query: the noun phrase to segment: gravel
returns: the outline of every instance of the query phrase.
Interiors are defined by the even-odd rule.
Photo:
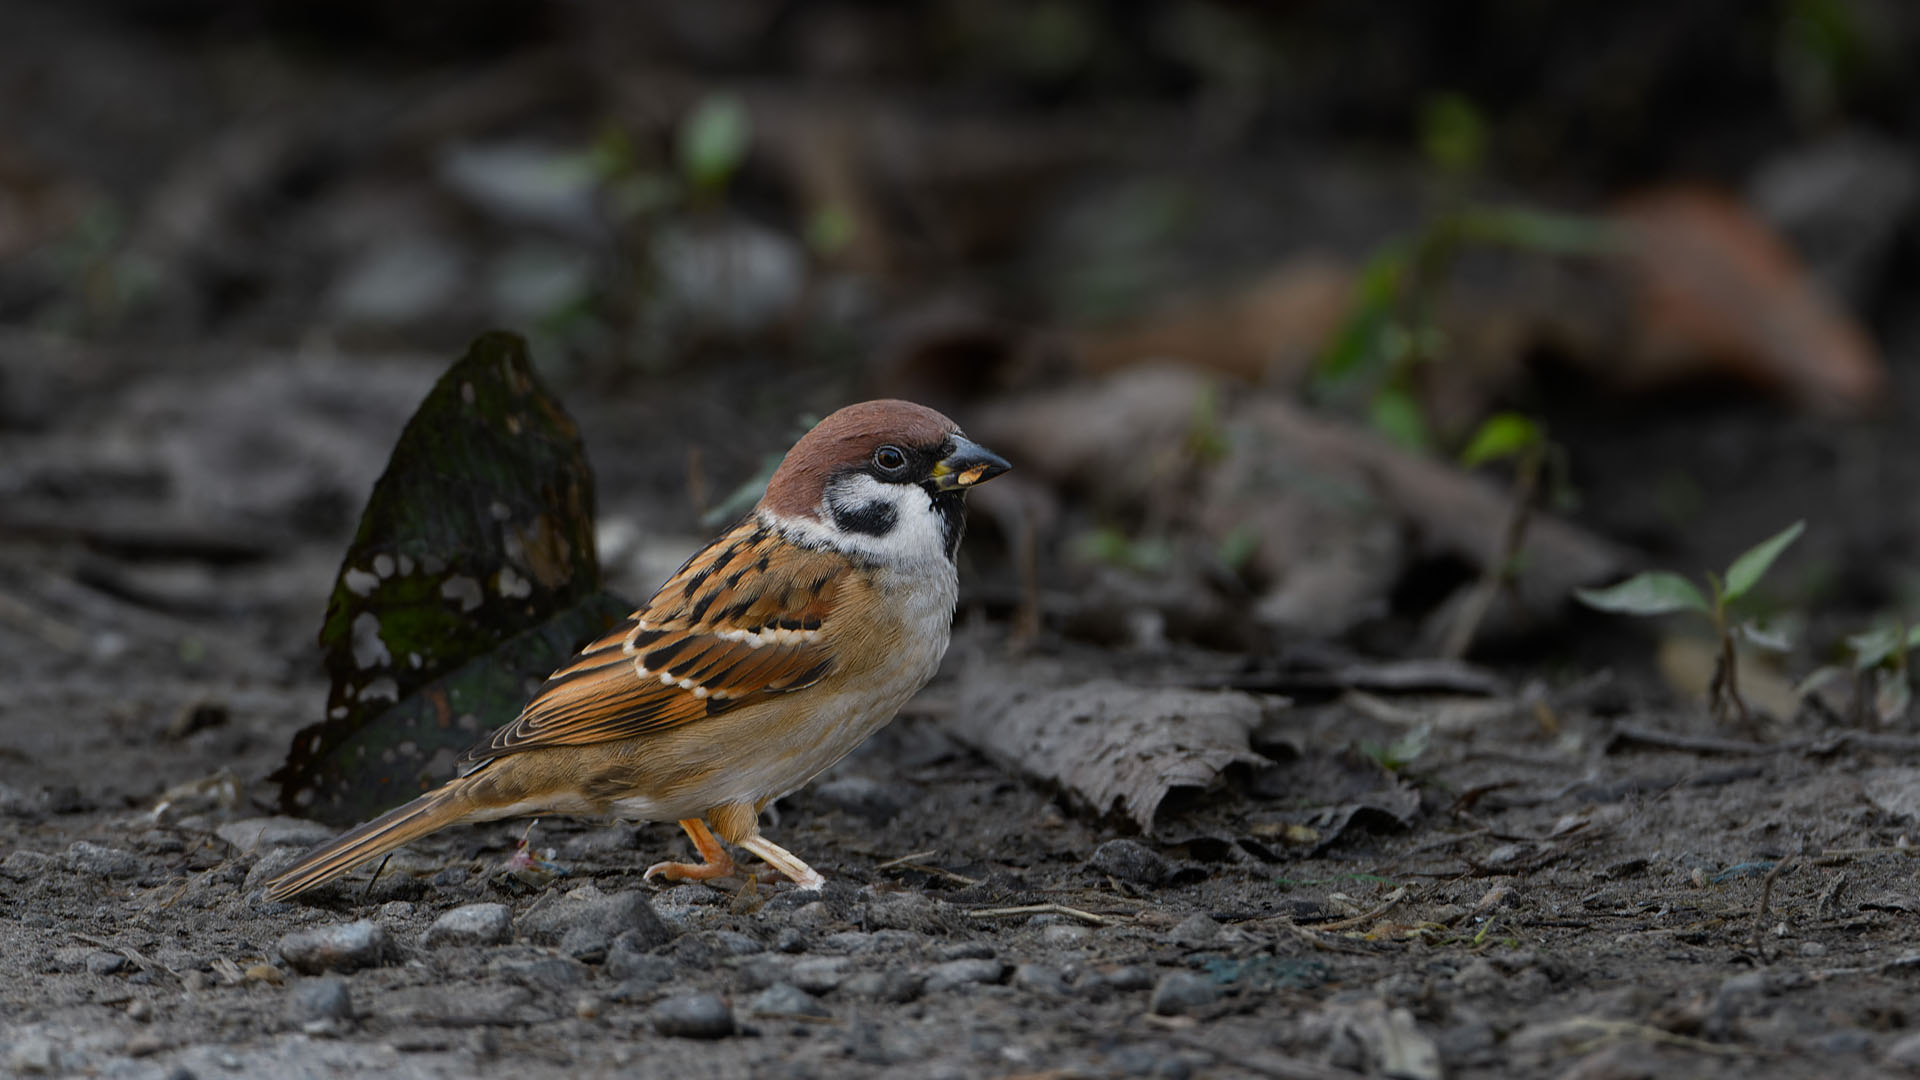
[[[455,908],[440,916],[426,931],[424,942],[429,947],[460,947],[500,945],[511,941],[513,933],[513,913],[507,905],[499,903],[478,903]]]
[[[347,972],[380,965],[393,951],[386,931],[373,922],[363,920],[351,923],[328,926],[291,933],[281,939],[278,950],[288,966],[303,974],[317,974],[330,971]]]

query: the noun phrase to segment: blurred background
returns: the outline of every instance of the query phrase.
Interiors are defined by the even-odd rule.
[[[1685,4],[1080,2],[426,2],[18,1],[0,8],[0,664],[90,663],[103,647],[207,665],[259,648],[299,673],[338,554],[400,425],[445,363],[491,326],[527,334],[542,373],[580,419],[601,484],[601,553],[617,586],[641,595],[726,514],[809,420],[861,396],[907,395],[941,407],[1021,466],[978,500],[968,608],[1028,641],[1061,637],[1144,653],[1187,644],[1258,659],[1321,642],[1385,656],[1463,655],[1573,675],[1613,664],[1692,694],[1712,662],[1619,620],[1579,614],[1567,595],[1648,565],[1697,574],[1799,518],[1809,530],[1755,596],[1796,630],[1791,676],[1832,657],[1843,635],[1913,608],[1918,373],[1920,13],[1892,0],[1787,0]]]

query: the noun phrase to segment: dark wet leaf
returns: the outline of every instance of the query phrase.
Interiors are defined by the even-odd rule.
[[[593,483],[577,427],[532,373],[523,339],[507,333],[488,333],[442,376],[406,426],[368,502],[335,584],[320,637],[332,685],[325,720],[300,731],[280,772],[283,809],[338,822],[358,820],[451,775],[452,757],[517,715],[535,681],[623,614],[630,606],[602,592],[593,538]]]

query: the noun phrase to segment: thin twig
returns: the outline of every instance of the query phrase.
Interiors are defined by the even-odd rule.
[[[1321,933],[1336,932],[1377,919],[1406,899],[1410,891],[1409,886],[1401,886],[1388,896],[1384,902],[1370,911],[1331,923],[1320,925],[1313,928],[1315,932]]]
[[[1751,942],[1753,948],[1765,961],[1765,952],[1763,940],[1764,924],[1770,907],[1771,895],[1776,881],[1786,867],[1795,860],[1795,855],[1789,854],[1776,862],[1763,879],[1761,894],[1755,911]]]
[[[1103,926],[1109,923],[1110,917],[1055,903],[1038,904],[974,910],[968,913],[976,918],[997,918],[1044,914],[1059,914]]]

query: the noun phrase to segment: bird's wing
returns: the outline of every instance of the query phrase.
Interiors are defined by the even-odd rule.
[[[518,719],[467,754],[470,762],[537,748],[614,741],[670,729],[766,696],[800,689],[819,681],[834,665],[825,641],[837,614],[846,619],[850,567],[842,557],[792,545],[750,516],[692,557],[643,608],[556,671]]]

